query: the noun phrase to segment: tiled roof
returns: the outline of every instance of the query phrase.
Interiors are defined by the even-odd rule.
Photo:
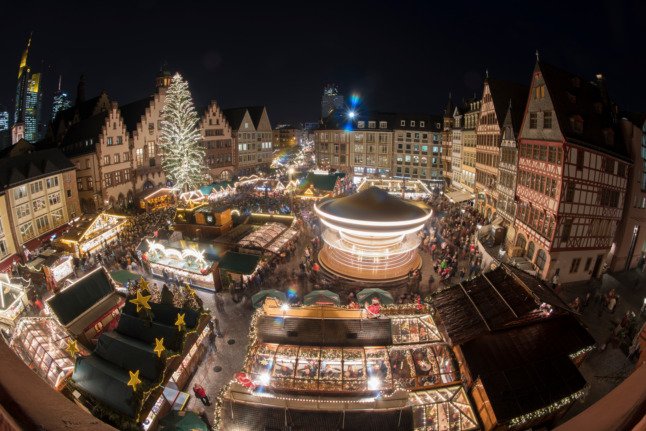
[[[336,110],[324,119],[319,127],[322,130],[342,130],[389,131],[396,129],[427,131],[433,131],[437,132],[441,131],[443,119],[438,115],[419,113],[399,113],[372,111],[358,112],[354,119],[349,119],[345,110]],[[388,123],[385,129],[379,127],[379,123],[384,121]],[[370,121],[375,121],[375,128],[368,128]],[[361,128],[358,127],[358,122],[363,122],[365,127]],[[424,127],[421,126],[421,122],[424,122]],[[406,124],[401,126],[402,121]]]
[[[514,126],[514,130],[518,130],[522,121],[529,90],[528,86],[506,81],[488,78],[487,80],[489,87],[498,123],[501,129],[511,102],[512,109],[512,122]]]
[[[63,138],[61,148],[65,154],[69,157],[93,152],[98,141],[108,113],[102,112],[98,114],[74,124],[68,129]]]
[[[238,130],[244,117],[246,112],[247,112],[247,108],[235,108],[223,109],[223,113],[228,122],[233,130]]]
[[[129,103],[118,108],[127,130],[130,133],[136,130],[137,126],[141,121],[142,118],[145,114],[146,110],[150,105],[155,96],[150,96],[145,98]]]
[[[536,67],[542,74],[545,81],[548,93],[552,101],[560,129],[564,137],[570,142],[628,159],[627,147],[617,127],[615,111],[615,106],[608,97],[603,81],[590,82],[576,75],[551,65],[544,62],[538,62]],[[573,129],[572,119],[576,116],[580,116],[583,120],[583,126],[582,133],[578,133]]]
[[[59,149],[46,149],[48,150],[35,151],[13,157],[7,157],[0,159],[0,188],[5,189],[19,185],[23,183],[47,176],[73,169],[74,165],[67,159]]]

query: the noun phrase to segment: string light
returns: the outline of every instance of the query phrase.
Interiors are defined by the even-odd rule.
[[[586,387],[545,407],[524,415],[519,416],[510,420],[509,425],[511,427],[520,426],[529,422],[535,421],[551,414],[565,407],[584,396],[586,392]]]

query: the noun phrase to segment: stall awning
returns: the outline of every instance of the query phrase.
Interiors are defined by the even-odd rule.
[[[114,281],[122,285],[132,280],[136,281],[142,278],[142,276],[131,272],[126,270],[118,270],[110,272],[110,275]]]
[[[237,274],[248,275],[253,273],[260,259],[259,255],[246,254],[229,251],[222,259],[219,264],[219,268],[226,271]]]
[[[459,203],[473,199],[473,197],[472,193],[464,190],[459,190],[451,192],[445,193],[445,195],[450,201],[455,203]]]

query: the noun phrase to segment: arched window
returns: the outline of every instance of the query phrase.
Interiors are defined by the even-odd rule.
[[[543,249],[539,249],[536,256],[536,260],[535,263],[538,268],[542,271],[546,262],[546,254],[544,250]]]
[[[530,242],[527,249],[527,258],[531,261],[533,258],[534,253],[535,249],[535,244],[532,242]]]
[[[524,249],[526,245],[526,240],[523,234],[518,234],[518,236],[516,240],[516,246],[522,248],[524,251]]]

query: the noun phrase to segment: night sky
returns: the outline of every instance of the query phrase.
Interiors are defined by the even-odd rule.
[[[528,84],[538,48],[541,59],[591,79],[598,70],[606,75],[611,94],[623,109],[646,111],[646,1],[568,2],[479,2],[393,1],[296,2],[190,1],[132,0],[128,2],[39,2],[15,0],[2,6],[3,23],[0,27],[0,49],[4,56],[0,73],[0,104],[12,106],[19,59],[30,30],[34,31],[30,63],[36,72],[44,66],[48,83],[44,101],[49,113],[52,93],[60,73],[63,77],[63,87],[74,96],[79,75],[85,73],[88,98],[104,89],[121,104],[152,94],[155,75],[165,59],[172,71],[179,71],[187,78],[198,107],[214,98],[224,107],[266,104],[272,123],[319,120],[321,88],[326,82],[338,82],[344,94],[359,93],[362,97],[362,109],[441,114],[451,90],[456,101],[480,92],[486,68],[491,76]]]

